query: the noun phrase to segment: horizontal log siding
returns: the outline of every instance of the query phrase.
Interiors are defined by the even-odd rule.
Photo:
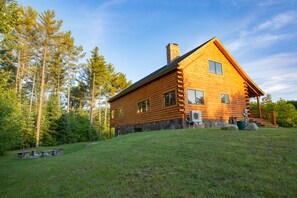
[[[246,106],[246,101],[244,89],[244,81],[243,79],[231,64],[212,41],[198,51],[197,51],[183,61],[180,67],[183,69],[184,76],[185,98],[185,114],[189,114],[190,110],[201,110],[203,119],[222,119],[227,120],[231,116],[235,116],[239,119],[243,119],[243,111]],[[205,105],[188,105],[187,90],[189,88],[204,91]],[[221,63],[223,70],[223,75],[214,74],[209,72],[209,68],[208,61],[210,60]],[[229,94],[230,100],[230,104],[221,104],[221,93]]]
[[[111,110],[115,110],[115,117],[111,121],[111,126],[121,126],[154,122],[165,120],[171,120],[181,118],[183,114],[179,110],[178,106],[176,105],[168,107],[163,107],[163,94],[173,90],[177,91],[177,71],[175,70],[160,78],[155,80],[144,86],[116,100],[111,103]],[[137,103],[148,98],[150,101],[150,110],[147,112],[137,113]],[[120,119],[118,113],[120,108],[124,108],[124,116]]]

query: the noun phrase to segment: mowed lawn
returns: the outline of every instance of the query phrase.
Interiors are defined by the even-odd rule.
[[[0,157],[0,197],[134,197],[297,197],[297,129],[276,129],[262,128],[257,132],[239,131],[223,131],[216,129],[177,130],[135,133],[118,137],[105,141],[93,143],[84,143],[65,145],[52,148],[64,148],[64,156],[49,157],[37,159],[16,159],[16,151],[10,152],[4,157]],[[50,149],[46,147],[38,150]]]

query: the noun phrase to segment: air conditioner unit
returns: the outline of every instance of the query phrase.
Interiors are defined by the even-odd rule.
[[[190,112],[190,121],[196,123],[202,123],[202,115],[201,111],[193,110],[191,111]]]

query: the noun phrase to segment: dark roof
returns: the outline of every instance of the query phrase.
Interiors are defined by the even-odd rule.
[[[215,37],[211,39],[202,44],[194,49],[179,57],[174,60],[168,64],[155,71],[147,76],[136,82],[129,87],[124,90],[108,100],[111,102],[121,97],[146,84],[150,82],[157,77],[159,77],[170,71],[175,68],[176,68],[179,63],[186,58],[203,46],[215,38]]]

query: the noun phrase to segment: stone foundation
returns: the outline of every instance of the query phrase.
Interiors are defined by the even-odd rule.
[[[116,126],[115,129],[115,136],[128,134],[129,133],[139,132],[146,131],[165,130],[168,129],[183,129],[194,128],[193,124],[188,124],[185,120],[181,119],[176,119],[178,120],[173,120],[163,121],[148,123],[139,124],[122,126]],[[220,128],[226,124],[227,124],[227,121],[223,120],[203,120],[203,123],[195,126],[195,128]]]
[[[183,127],[183,120],[181,119],[176,119],[178,120],[173,120],[163,121],[148,123],[138,124],[134,125],[120,126],[115,127],[115,136],[122,135],[135,132],[150,131],[160,130],[171,129],[182,129]]]

